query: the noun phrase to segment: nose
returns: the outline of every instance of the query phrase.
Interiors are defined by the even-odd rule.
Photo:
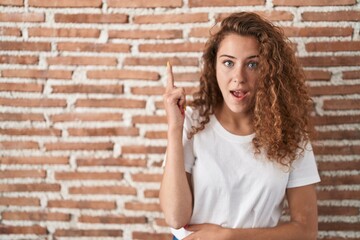
[[[234,70],[233,81],[237,83],[237,84],[241,83],[245,83],[246,82],[246,78],[245,67],[243,67],[240,63],[240,65],[234,68]]]

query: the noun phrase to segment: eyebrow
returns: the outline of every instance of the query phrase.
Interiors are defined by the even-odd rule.
[[[220,55],[219,58],[222,57],[226,57],[234,59],[235,59],[237,58],[231,55],[223,54],[224,55]],[[248,57],[245,59],[250,59],[259,57],[259,55],[253,55]]]

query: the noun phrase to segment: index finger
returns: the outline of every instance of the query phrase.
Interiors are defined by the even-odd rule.
[[[170,89],[168,88],[173,88],[174,86],[174,79],[172,69],[172,67],[169,61],[167,63],[167,88]]]

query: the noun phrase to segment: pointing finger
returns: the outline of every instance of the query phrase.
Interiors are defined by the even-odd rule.
[[[172,67],[169,61],[167,63],[167,88],[170,89],[174,87],[174,79],[172,69]]]

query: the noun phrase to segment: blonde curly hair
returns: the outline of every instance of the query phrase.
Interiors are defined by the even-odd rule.
[[[215,109],[223,103],[223,98],[216,77],[216,56],[221,41],[229,34],[238,34],[244,36],[254,36],[259,43],[259,75],[255,106],[253,110],[253,125],[255,136],[252,142],[256,153],[264,151],[269,160],[288,166],[303,152],[304,145],[309,139],[309,110],[312,102],[306,87],[304,74],[296,59],[291,44],[285,36],[280,28],[275,26],[255,13],[242,12],[231,15],[223,20],[219,30],[208,39],[202,59],[203,64],[199,90],[193,96],[193,100],[190,105],[197,109],[200,115],[200,126],[194,126],[189,136],[190,138],[195,134],[204,129]]]

